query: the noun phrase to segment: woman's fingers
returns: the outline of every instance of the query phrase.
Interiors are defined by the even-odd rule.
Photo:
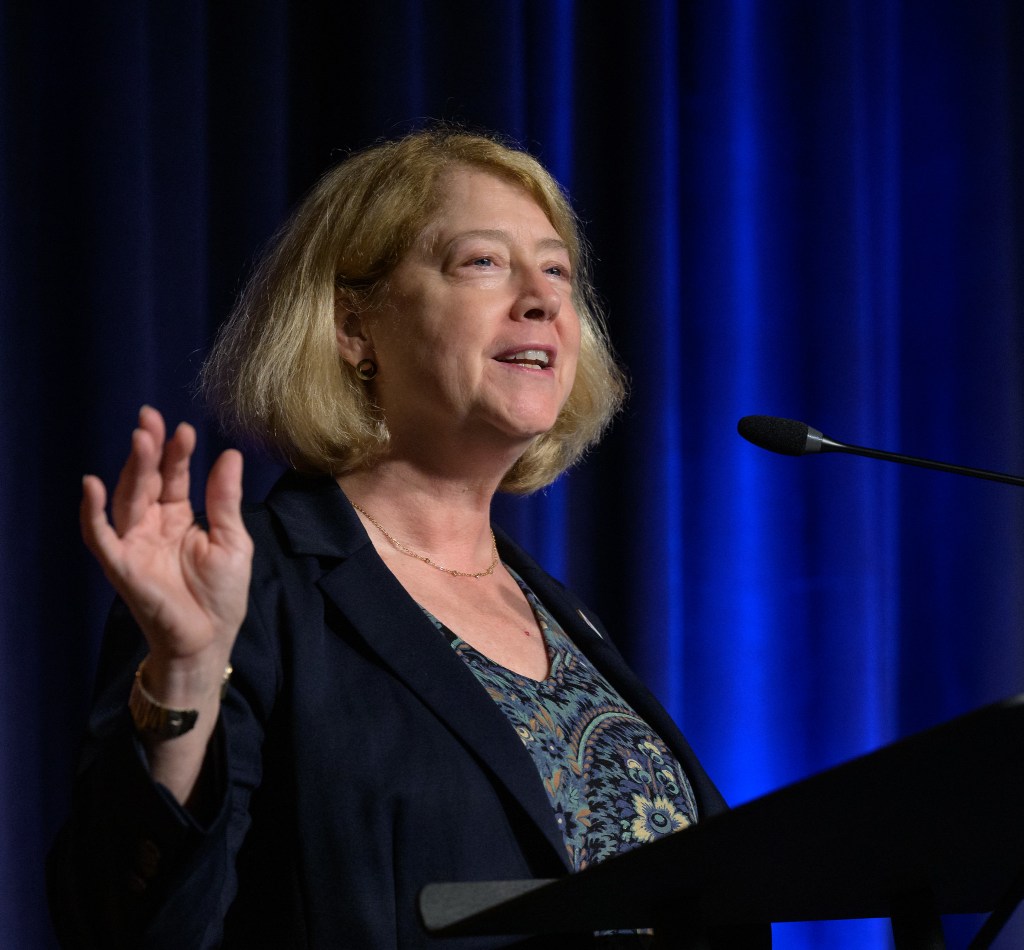
[[[83,538],[87,546],[100,563],[108,577],[112,579],[117,572],[116,563],[118,559],[120,547],[120,539],[108,521],[106,513],[106,490],[102,480],[93,475],[85,475],[82,481],[83,492],[80,508],[80,521]]]
[[[237,450],[230,449],[223,452],[211,468],[206,487],[206,507],[211,541],[226,548],[241,549],[248,548],[251,544],[241,516],[243,457]]]
[[[189,496],[190,474],[190,461],[196,445],[196,434],[194,429],[189,423],[181,422],[172,437],[165,445],[160,463],[160,473],[162,482],[159,500],[163,503],[186,501]]]
[[[196,549],[197,580],[205,590],[205,597],[211,617],[215,616],[221,628],[233,639],[245,616],[252,565],[253,542],[245,527],[241,514],[243,457],[237,450],[227,450],[221,454],[212,467],[206,484],[206,507],[208,527],[201,553]],[[192,539],[199,543],[197,536]]]
[[[210,532],[197,527],[189,500],[190,463],[196,443],[195,428],[183,422],[167,440],[162,417],[155,410],[144,408],[132,437],[132,447],[113,496],[113,526],[106,513],[107,491],[100,478],[85,475],[80,513],[83,538],[138,621],[153,650],[185,655],[205,650],[210,644],[234,637],[245,614],[253,544],[241,519],[242,456],[232,449],[222,454],[211,470],[207,484]]]
[[[139,426],[132,432],[131,449],[114,493],[112,511],[114,526],[122,537],[137,524],[154,503],[188,502],[190,481],[190,462],[196,443],[196,434],[192,425],[182,422],[177,428],[170,439],[166,440],[166,428],[162,415],[152,407],[144,406],[139,412]]]
[[[112,518],[115,529],[121,537],[140,521],[149,506],[159,499],[162,486],[159,467],[164,447],[164,424],[161,414],[150,407],[143,407],[139,414],[139,425],[132,433],[130,451],[115,488],[112,501]]]
[[[162,414],[156,409],[148,405],[144,405],[139,409],[138,420],[139,427],[151,434],[156,445],[162,446],[166,437],[166,426]]]

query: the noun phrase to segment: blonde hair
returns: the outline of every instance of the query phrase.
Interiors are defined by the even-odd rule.
[[[372,465],[388,449],[388,429],[366,386],[338,354],[335,336],[335,301],[354,313],[370,308],[385,295],[390,273],[439,209],[439,179],[455,165],[481,169],[521,187],[538,203],[568,248],[574,276],[573,300],[581,322],[581,348],[574,386],[552,429],[536,439],[508,472],[499,488],[523,495],[549,484],[598,440],[624,398],[624,379],[613,359],[589,279],[587,253],[574,212],[555,180],[532,155],[491,137],[437,127],[379,144],[353,155],[327,173],[313,189],[269,247],[217,337],[201,373],[200,386],[226,431],[269,450],[295,468],[338,475]]]

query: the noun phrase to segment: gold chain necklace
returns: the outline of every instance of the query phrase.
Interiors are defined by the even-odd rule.
[[[491,530],[492,552],[492,557],[490,565],[487,569],[479,572],[465,572],[445,567],[437,563],[428,557],[415,551],[392,535],[362,507],[351,501],[352,506],[361,513],[381,532],[394,548],[401,553],[416,559],[435,569],[454,577],[464,577],[478,579],[493,575],[498,563],[498,553],[494,534]]]

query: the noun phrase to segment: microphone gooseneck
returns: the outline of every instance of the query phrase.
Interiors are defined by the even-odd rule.
[[[1005,483],[1024,486],[1024,478],[1012,475],[967,467],[842,443],[825,436],[818,430],[795,420],[763,415],[754,415],[741,418],[736,428],[740,435],[758,447],[784,455],[797,456],[827,452],[840,452]]]

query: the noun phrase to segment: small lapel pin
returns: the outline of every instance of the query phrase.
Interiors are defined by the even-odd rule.
[[[601,633],[583,612],[582,610],[578,609],[577,612],[582,619],[599,638],[604,639]]]

